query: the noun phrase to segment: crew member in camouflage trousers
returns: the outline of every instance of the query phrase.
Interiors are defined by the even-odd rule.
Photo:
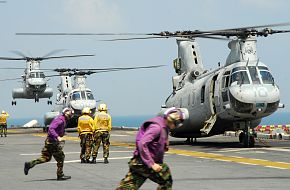
[[[81,151],[80,155],[81,163],[90,163],[91,149],[93,141],[93,133],[95,129],[95,123],[93,119],[90,115],[91,111],[89,107],[85,107],[82,111],[82,116],[79,117],[78,121],[78,125],[77,129],[79,134],[80,140]]]
[[[167,164],[163,163],[163,159],[165,151],[167,151],[169,143],[168,138],[169,130],[181,126],[185,118],[185,114],[179,109],[173,107],[164,112],[164,116],[157,116],[143,123],[136,137],[136,147],[133,158],[129,162],[129,171],[126,175],[121,181],[116,190],[134,190],[139,189],[146,180],[148,178],[160,185],[156,188],[159,190],[171,190],[173,181],[170,170]]]
[[[65,108],[60,115],[55,118],[51,123],[48,129],[48,132],[44,147],[42,150],[40,158],[33,160],[29,162],[25,162],[24,167],[24,174],[28,176],[28,171],[36,165],[39,164],[45,163],[50,161],[52,157],[53,156],[57,162],[57,180],[66,180],[71,178],[71,176],[68,176],[64,175],[63,171],[64,159],[65,157],[62,146],[64,143],[63,137],[65,132],[65,128],[66,124],[68,121],[73,115],[73,110],[70,108]]]
[[[107,164],[109,163],[108,159],[109,155],[109,150],[110,140],[109,142],[110,136],[110,132],[112,128],[112,124],[111,116],[107,113],[108,107],[107,109],[107,105],[102,103],[98,107],[98,111],[100,112],[97,112],[94,119],[95,123],[94,141],[93,147],[93,151],[92,155],[93,159],[92,158],[92,163],[96,163],[96,159],[100,145],[101,141],[103,145],[103,153],[104,163]]]

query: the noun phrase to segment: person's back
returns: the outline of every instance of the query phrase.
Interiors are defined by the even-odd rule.
[[[96,130],[111,131],[111,116],[108,114],[104,112],[98,112],[97,114],[96,112],[95,120],[94,118],[96,125]]]
[[[9,116],[9,115],[6,111],[5,113],[1,113],[0,116],[0,124],[6,124],[7,123],[7,119]]]
[[[77,129],[79,133],[92,133],[94,129],[93,120],[89,115],[83,115],[79,117],[78,121],[78,125]]]

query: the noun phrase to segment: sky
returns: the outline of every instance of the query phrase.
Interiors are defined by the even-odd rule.
[[[54,56],[81,54],[95,54],[95,57],[88,57],[69,59],[48,60],[41,62],[41,68],[93,68],[161,65],[165,64],[165,67],[148,70],[138,70],[96,74],[87,77],[87,85],[93,92],[96,100],[101,100],[108,105],[110,114],[119,116],[136,115],[153,115],[159,111],[161,106],[172,91],[171,77],[175,74],[171,61],[177,57],[177,47],[175,39],[166,39],[123,41],[114,42],[100,41],[111,37],[81,36],[16,36],[15,33],[22,32],[75,32],[98,33],[102,32],[115,33],[127,32],[134,33],[148,33],[165,31],[196,30],[209,30],[290,22],[290,0],[234,0],[180,0],[176,1],[170,0],[148,0],[144,1],[126,0],[29,0],[22,1],[16,0],[6,0],[6,3],[0,3],[0,57],[19,57],[11,51],[19,51],[28,56],[40,57],[54,50],[65,50]],[[289,65],[290,61],[290,34],[280,34],[264,38],[258,38],[258,56],[270,69],[281,92],[281,102],[287,107],[278,111],[285,112],[290,111]],[[11,105],[12,98],[11,89],[22,86],[20,81],[0,82],[0,110],[6,110],[14,118],[35,117],[39,118],[52,109],[52,105],[47,105],[47,99],[40,99],[40,103],[34,103],[34,100],[24,100],[18,99],[16,107]],[[203,39],[198,39],[205,68],[209,70],[216,68],[219,61],[223,65],[229,52],[226,41]],[[0,70],[0,79],[19,77],[23,74],[24,70]],[[0,61],[0,67],[25,67],[25,61]],[[61,82],[58,77],[49,79],[48,84],[54,89],[53,104],[57,91],[56,86]],[[274,29],[290,29],[289,26]]]

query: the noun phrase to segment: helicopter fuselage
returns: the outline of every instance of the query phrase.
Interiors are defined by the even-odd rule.
[[[253,63],[239,62],[222,68],[208,74],[206,73],[195,79],[190,82],[190,76],[184,77],[184,81],[180,81],[180,85],[170,96],[166,102],[166,107],[176,107],[188,109],[189,118],[182,127],[173,131],[172,135],[176,137],[196,137],[209,136],[223,133],[232,130],[234,131],[243,129],[244,125],[240,123],[247,121],[251,121],[251,128],[256,127],[260,122],[262,118],[271,114],[277,110],[280,100],[278,87],[274,82],[273,78],[267,67],[262,63]],[[216,120],[208,135],[202,132],[206,121],[210,120],[214,115]],[[242,78],[237,81],[233,78],[238,74],[242,74]],[[254,78],[254,74],[258,74],[258,79]],[[254,68],[257,73],[250,73]]]

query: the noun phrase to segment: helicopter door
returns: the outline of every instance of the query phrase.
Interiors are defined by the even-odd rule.
[[[212,79],[210,85],[209,100],[211,112],[213,114],[217,113],[216,112],[216,106],[218,102],[215,101],[216,98],[214,97],[218,97],[218,93],[217,95],[216,92],[215,88],[218,75],[215,75]]]
[[[228,91],[229,83],[230,75],[229,77],[230,71],[226,71],[224,74],[224,76],[222,78],[222,87],[221,92],[222,100],[224,103],[229,101]]]

